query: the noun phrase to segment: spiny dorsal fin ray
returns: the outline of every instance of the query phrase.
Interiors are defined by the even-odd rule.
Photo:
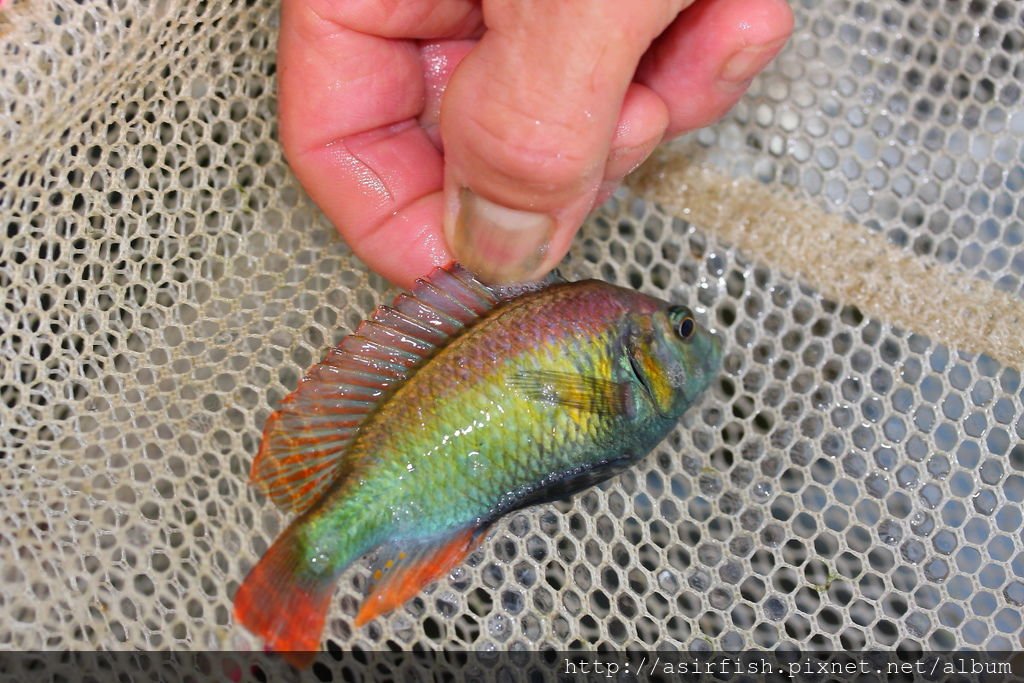
[[[331,484],[348,473],[344,453],[367,416],[373,412],[395,386],[403,382],[450,340],[499,303],[499,298],[458,264],[435,271],[418,282],[411,292],[399,295],[390,307],[383,305],[312,368],[266,423],[260,450],[253,463],[250,480],[284,510],[298,512],[308,509]]]
[[[512,299],[517,298],[526,294],[540,291],[552,286],[566,283],[567,281],[558,270],[554,270],[541,280],[504,285],[498,285],[490,287],[492,294],[500,301],[506,301]]]

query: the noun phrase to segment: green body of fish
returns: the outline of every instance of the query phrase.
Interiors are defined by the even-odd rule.
[[[339,474],[329,484],[319,477],[316,498],[275,545],[288,543],[288,570],[304,594],[332,583],[351,562],[375,548],[384,547],[377,577],[387,584],[384,570],[397,565],[404,581],[433,577],[466,553],[492,521],[513,510],[564,497],[608,478],[646,455],[671,429],[717,374],[721,353],[718,341],[695,323],[690,310],[598,281],[558,284],[505,301],[479,303],[479,308],[493,306],[436,349],[402,381],[380,389],[368,414],[360,420],[338,459]],[[315,434],[326,433],[329,417],[317,424],[316,415],[292,422],[306,430],[307,441],[279,434],[287,457],[333,460],[317,451]],[[267,629],[249,618],[276,649],[302,649],[290,635],[295,627]],[[384,365],[400,359],[397,341],[393,350],[370,354]],[[393,600],[360,616],[362,621],[394,606]],[[351,362],[340,356],[333,363],[350,370]],[[414,328],[398,326],[400,332],[414,338]],[[456,287],[472,279],[462,270]],[[420,586],[408,586],[399,592],[402,598]],[[324,381],[323,372],[309,381]]]

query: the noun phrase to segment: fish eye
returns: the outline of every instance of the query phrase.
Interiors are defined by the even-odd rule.
[[[696,331],[697,327],[696,323],[688,308],[677,306],[669,309],[668,313],[670,318],[674,324],[675,332],[681,340],[686,341],[692,337]]]
[[[680,321],[676,327],[676,334],[683,340],[687,340],[691,338],[696,330],[696,324],[694,320],[691,316],[686,316]]]

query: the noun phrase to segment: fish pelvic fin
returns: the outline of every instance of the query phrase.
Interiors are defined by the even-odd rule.
[[[454,533],[417,542],[397,541],[381,546],[371,568],[371,582],[367,597],[353,623],[358,627],[397,608],[419,593],[429,584],[442,577],[463,561],[483,541],[487,525],[462,529]]]
[[[300,513],[310,508],[332,484],[344,478],[353,468],[345,454],[363,422],[373,413],[393,388],[402,383],[447,343],[499,303],[497,296],[461,266],[453,264],[417,281],[413,291],[399,295],[390,306],[382,306],[311,369],[266,422],[260,449],[253,463],[250,478],[253,485],[265,493],[282,510]]]
[[[234,597],[234,619],[255,635],[263,639],[268,650],[279,653],[296,668],[306,667],[319,649],[320,638],[335,585],[335,574],[331,572],[318,574],[310,570],[293,528],[289,527],[275,542],[248,574]]]

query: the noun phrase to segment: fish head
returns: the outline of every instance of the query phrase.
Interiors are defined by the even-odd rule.
[[[637,322],[642,332],[635,336],[628,353],[634,371],[651,396],[659,413],[666,417],[678,418],[701,396],[720,371],[723,350],[720,338],[698,323],[691,309],[685,306],[667,304]]]

